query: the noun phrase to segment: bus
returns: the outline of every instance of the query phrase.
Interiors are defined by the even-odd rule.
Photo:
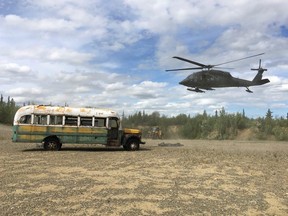
[[[126,128],[122,129],[120,118],[116,112],[108,109],[84,108],[78,108],[41,105],[28,105],[20,108],[15,114],[13,124],[12,142],[33,143],[42,143],[45,150],[60,150],[63,143],[72,144],[100,144],[113,147],[121,146],[126,150],[134,151],[139,149],[140,144],[146,144],[141,139],[142,132],[138,129],[130,129]]]

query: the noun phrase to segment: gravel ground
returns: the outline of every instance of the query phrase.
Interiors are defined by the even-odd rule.
[[[167,215],[288,215],[288,142],[234,141],[176,140],[145,140],[147,144],[142,146],[141,150],[136,152],[128,152],[121,149],[114,149],[88,145],[63,145],[63,149],[58,152],[46,152],[32,144],[11,143],[10,139],[11,133],[10,127],[0,126],[0,215]]]

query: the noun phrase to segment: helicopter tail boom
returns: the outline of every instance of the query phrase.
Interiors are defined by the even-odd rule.
[[[270,80],[268,79],[263,79],[261,80],[257,80],[255,83],[254,81],[252,82],[256,84],[254,85],[262,85],[270,82]]]

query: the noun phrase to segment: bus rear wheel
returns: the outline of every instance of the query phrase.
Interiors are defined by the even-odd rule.
[[[59,151],[61,149],[62,145],[58,140],[54,139],[47,139],[44,143],[44,150],[57,151]]]

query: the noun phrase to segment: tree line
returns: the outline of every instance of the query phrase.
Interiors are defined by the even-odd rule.
[[[12,124],[13,122],[14,116],[19,107],[20,106],[17,106],[13,98],[10,98],[8,95],[7,101],[5,101],[3,96],[1,93],[0,100],[0,123],[5,124]]]
[[[288,140],[288,113],[286,118],[273,118],[272,112],[269,108],[264,118],[263,116],[255,119],[246,117],[245,112],[233,114],[226,112],[223,107],[220,111],[216,111],[214,115],[208,115],[205,109],[202,114],[198,114],[194,116],[184,114],[180,114],[174,117],[161,116],[159,112],[154,112],[151,114],[146,114],[145,111],[141,112],[136,112],[135,114],[127,116],[123,115],[123,123],[124,127],[138,127],[142,129],[144,137],[147,136],[151,127],[156,126],[160,127],[165,138],[203,139],[234,139],[242,132],[246,130],[250,132],[248,139],[258,139],[262,140],[271,139],[282,140],[280,141]]]
[[[122,117],[123,127],[141,128],[143,132],[143,137],[147,136],[152,127],[158,126],[161,130],[165,138],[203,139],[235,139],[242,131],[249,130],[251,139],[255,139],[266,140],[264,139],[288,140],[288,113],[286,118],[281,117],[277,118],[272,117],[273,112],[269,109],[264,117],[260,117],[255,119],[246,117],[244,109],[241,113],[227,113],[223,107],[220,111],[215,111],[215,115],[208,115],[205,109],[202,114],[198,114],[193,116],[182,114],[172,117],[165,116],[156,111],[150,114],[145,113],[145,111],[140,111],[127,116],[123,113]],[[21,107],[16,105],[14,98],[8,97],[6,102],[1,94],[0,101],[0,123],[12,125],[15,112]]]

